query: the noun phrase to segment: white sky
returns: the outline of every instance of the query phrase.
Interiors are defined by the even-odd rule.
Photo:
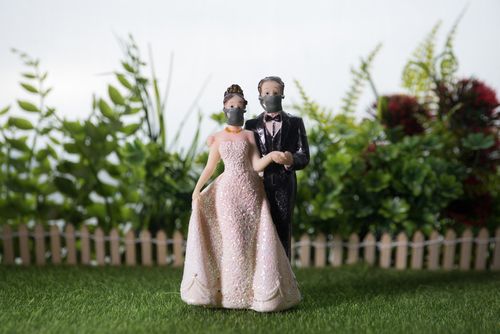
[[[500,92],[500,39],[500,0],[430,0],[410,1],[396,0],[374,1],[366,0],[336,1],[197,1],[193,0],[175,1],[114,1],[20,0],[12,1],[0,0],[0,107],[14,103],[16,98],[26,96],[18,84],[23,66],[17,55],[9,51],[14,47],[41,59],[43,68],[49,71],[49,84],[54,87],[48,102],[67,118],[82,118],[90,112],[92,92],[102,97],[107,95],[106,85],[115,79],[98,74],[118,69],[122,54],[114,34],[124,37],[131,32],[141,48],[144,58],[148,61],[147,44],[151,43],[157,72],[163,89],[166,82],[170,53],[174,52],[174,65],[171,90],[167,106],[167,129],[173,133],[205,80],[211,78],[198,106],[207,116],[203,124],[203,137],[214,130],[215,123],[208,119],[208,114],[221,110],[223,92],[233,82],[241,85],[249,102],[247,116],[262,112],[257,97],[257,83],[263,76],[280,75],[286,84],[284,104],[300,100],[293,82],[297,78],[312,98],[323,105],[338,110],[342,99],[350,84],[350,66],[355,65],[380,42],[384,44],[374,64],[373,77],[380,94],[400,92],[401,72],[411,53],[439,19],[443,21],[438,40],[439,50],[446,35],[463,8],[469,3],[467,11],[459,26],[455,47],[462,76],[475,75]],[[364,116],[366,107],[372,102],[373,96],[367,86],[358,109],[357,116]],[[193,133],[186,128],[181,142],[187,146]],[[194,113],[190,125],[194,127]]]

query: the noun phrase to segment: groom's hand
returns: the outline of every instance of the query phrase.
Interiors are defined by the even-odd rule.
[[[274,162],[284,165],[291,165],[293,162],[293,156],[290,152],[286,151],[287,152],[282,152],[276,151],[276,154],[273,159]]]
[[[287,165],[292,165],[293,163],[293,154],[292,156],[291,152],[287,151],[285,152],[284,153],[284,163],[282,164]]]

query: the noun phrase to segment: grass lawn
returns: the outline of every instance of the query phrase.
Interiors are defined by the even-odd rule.
[[[248,310],[211,309],[183,304],[178,293],[182,270],[169,268],[119,267],[10,267],[0,266],[0,332],[78,333],[119,332],[142,333],[214,333],[225,332],[248,333],[314,333],[337,332],[362,333],[500,333],[500,272],[398,271],[394,269],[369,268],[363,264],[335,269],[295,269],[304,299],[298,307],[279,313],[259,313]]]

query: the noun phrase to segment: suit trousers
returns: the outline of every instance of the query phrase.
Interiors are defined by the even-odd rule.
[[[296,195],[296,177],[295,172],[289,173],[279,172],[264,172],[264,183],[266,194],[270,204],[272,218],[276,228],[278,235],[290,262],[291,260],[291,247],[292,225],[292,219]]]

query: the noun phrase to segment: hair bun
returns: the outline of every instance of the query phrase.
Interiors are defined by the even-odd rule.
[[[238,85],[236,84],[232,84],[231,86],[227,88],[226,93],[225,91],[224,96],[225,96],[229,94],[237,94],[243,96],[244,96],[242,88]]]

